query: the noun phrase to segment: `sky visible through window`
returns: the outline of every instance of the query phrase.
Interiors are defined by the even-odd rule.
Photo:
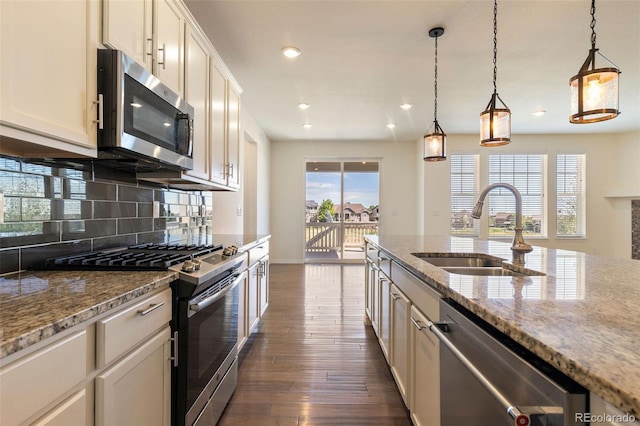
[[[378,192],[379,182],[379,177],[377,172],[361,172],[353,173],[345,172],[344,177],[344,203],[359,203],[366,207],[375,206],[379,205],[379,196]],[[340,204],[340,173],[328,172],[307,172],[306,183],[306,199],[315,201],[319,204],[326,199],[330,199],[334,204]]]

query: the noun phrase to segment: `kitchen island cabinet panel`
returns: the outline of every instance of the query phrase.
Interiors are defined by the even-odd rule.
[[[81,425],[86,423],[87,413],[87,393],[85,389],[82,390],[74,394],[46,415],[31,425],[34,426],[60,426]]]
[[[391,371],[406,406],[411,410],[410,391],[410,386],[411,381],[410,368],[411,353],[410,316],[411,302],[394,283],[390,288],[391,318],[391,347],[390,351],[391,367]]]
[[[44,156],[60,157],[81,156],[95,156],[97,139],[97,92],[97,57],[99,18],[97,1],[69,1],[0,1],[0,40],[2,55],[0,63],[0,154],[37,157]]]
[[[410,369],[412,377],[411,408],[411,419],[416,426],[440,426],[440,383],[439,342],[435,336],[428,330],[427,325],[429,319],[438,317],[427,317],[414,306],[411,306],[411,321],[413,325],[411,329],[411,365]],[[439,315],[437,311],[431,314]]]

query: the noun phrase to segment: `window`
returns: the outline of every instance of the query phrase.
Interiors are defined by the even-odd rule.
[[[584,237],[586,233],[585,206],[585,154],[568,154],[566,155],[558,155],[556,163],[556,202],[557,212],[556,233],[558,237]]]
[[[544,236],[546,228],[544,210],[544,201],[543,197],[545,165],[545,155],[489,155],[489,184],[501,182],[511,184],[518,189],[522,197],[522,220],[523,234],[531,236]],[[498,187],[489,193],[489,218],[489,237],[512,236],[516,221],[515,214],[515,198],[511,192]]]
[[[473,209],[477,195],[477,168],[478,156],[467,154],[462,155],[458,154],[450,154],[451,206],[451,226],[450,230],[452,235],[478,235],[478,223],[471,218],[471,213]]]

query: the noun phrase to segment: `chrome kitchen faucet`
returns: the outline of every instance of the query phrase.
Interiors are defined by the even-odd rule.
[[[512,251],[512,263],[515,265],[525,265],[525,254],[530,252],[533,250],[532,246],[525,242],[522,233],[522,198],[520,192],[512,185],[505,183],[495,183],[487,186],[482,192],[471,214],[472,218],[477,219],[481,217],[484,201],[488,193],[495,188],[503,188],[508,190],[514,194],[516,205],[516,221],[514,238],[511,249]]]

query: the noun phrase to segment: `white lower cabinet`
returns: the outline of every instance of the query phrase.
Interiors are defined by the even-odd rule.
[[[46,418],[54,419],[63,417],[72,420],[72,424],[84,424],[87,416],[87,405],[79,406],[82,401],[74,401],[73,410],[69,409],[65,396],[74,391],[83,391],[87,367],[87,333],[83,330],[60,339],[28,355],[0,368],[0,425],[21,425],[45,410],[44,419],[39,424],[47,424]],[[61,398],[66,400],[56,404]]]
[[[249,335],[248,324],[248,302],[247,298],[249,293],[249,283],[248,274],[244,271],[244,277],[238,285],[239,287],[238,310],[238,352],[242,349],[247,340]]]
[[[171,374],[170,357],[170,328],[167,326],[159,333],[152,337],[148,341],[111,367],[97,376],[95,380],[96,390],[96,426],[111,425],[115,426],[124,425],[147,425],[151,426],[170,425]]]
[[[390,289],[391,329],[391,346],[390,353],[392,373],[405,404],[410,410],[410,385],[411,381],[410,372],[410,351],[411,347],[410,330],[410,316],[411,302],[395,284],[392,284]]]
[[[259,279],[258,275],[259,269],[259,264],[256,263],[249,268],[248,273],[249,279],[247,303],[247,315],[248,331],[250,336],[253,329],[257,324],[260,318],[259,305]]]
[[[87,393],[85,389],[82,389],[74,394],[48,413],[43,417],[32,424],[32,426],[60,426],[81,425],[85,424],[87,415]]]
[[[391,331],[390,299],[390,295],[389,291],[391,286],[391,279],[381,272],[379,273],[379,317],[378,322],[379,332],[378,337],[384,355],[387,360],[387,362],[391,364],[390,353]]]
[[[413,326],[411,330],[411,359],[410,370],[412,375],[411,410],[411,419],[416,426],[440,426],[440,399],[439,340],[428,330],[427,325],[429,318],[413,306],[411,310],[411,321]]]

